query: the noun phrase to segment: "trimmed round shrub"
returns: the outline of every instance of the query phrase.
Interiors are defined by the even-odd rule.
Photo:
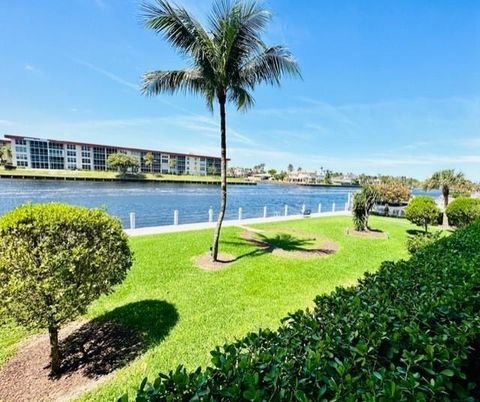
[[[405,210],[405,215],[408,220],[417,225],[424,227],[425,232],[428,232],[428,225],[435,224],[438,220],[441,213],[433,198],[426,196],[418,196],[410,200],[410,201]]]
[[[458,197],[449,204],[446,209],[446,213],[450,224],[457,227],[463,227],[468,225],[474,222],[475,220],[480,219],[480,199],[476,198],[464,197]]]
[[[437,231],[432,233],[424,233],[409,237],[407,240],[407,249],[409,253],[414,254],[420,251],[434,243],[441,238],[441,231]]]
[[[12,318],[21,325],[32,328],[44,328],[49,330],[51,349],[51,365],[52,373],[58,373],[60,369],[60,354],[58,346],[58,332],[60,327],[85,312],[88,305],[101,295],[110,292],[113,286],[123,281],[132,263],[132,256],[128,244],[128,240],[119,220],[110,216],[103,209],[91,209],[57,203],[26,205],[17,208],[0,218],[0,299],[2,303],[0,307],[0,314]]]

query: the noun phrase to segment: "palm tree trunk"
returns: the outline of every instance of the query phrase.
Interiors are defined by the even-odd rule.
[[[49,337],[51,350],[50,349],[51,367],[51,373],[54,375],[58,375],[60,371],[60,363],[61,359],[58,341],[58,327],[55,325],[51,325],[48,329],[49,333]]]
[[[444,200],[444,204],[443,219],[442,224],[444,227],[448,227],[449,226],[448,217],[446,213],[447,205],[448,207],[449,197],[449,189],[445,187],[443,187],[442,190]]]
[[[225,105],[226,99],[223,97],[219,97],[221,125],[221,203],[219,215],[214,234],[211,252],[213,261],[217,261],[218,257],[219,241],[222,224],[224,219],[227,201],[227,187],[226,172],[227,168],[226,145],[226,116]]]

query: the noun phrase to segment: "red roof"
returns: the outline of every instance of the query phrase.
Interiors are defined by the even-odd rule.
[[[148,152],[163,153],[178,156],[186,156],[206,158],[211,158],[220,159],[220,157],[213,156],[192,154],[186,153],[181,153],[148,149],[136,148],[120,146],[116,146],[100,144],[88,143],[81,142],[75,141],[62,140],[48,139],[39,138],[16,135],[4,135],[5,138],[8,142],[11,139],[15,139],[22,140],[26,139],[31,140],[39,140],[57,143],[71,144],[75,145],[95,147],[102,147],[115,149],[120,150],[126,150],[142,152]]]

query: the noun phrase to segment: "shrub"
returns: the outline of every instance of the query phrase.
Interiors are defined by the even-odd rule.
[[[475,220],[480,219],[480,199],[476,198],[463,197],[459,197],[454,200],[450,203],[446,209],[446,213],[450,224],[458,227],[462,227],[470,224],[474,222]]]
[[[423,226],[426,234],[428,231],[428,224],[434,224],[438,221],[441,211],[437,206],[433,198],[426,196],[417,196],[411,200],[405,209],[405,215],[408,220],[415,224],[419,226]]]
[[[368,221],[370,213],[377,199],[378,195],[374,188],[370,186],[362,187],[362,190],[354,195],[353,202],[353,221],[355,230],[360,231],[364,231],[368,230]]]
[[[411,192],[410,187],[406,183],[399,180],[390,180],[375,185],[374,188],[378,195],[378,202],[390,204],[398,204],[407,203],[410,198]]]
[[[0,218],[0,299],[2,303],[0,314],[13,318],[22,326],[48,329],[51,343],[51,367],[53,373],[58,373],[60,368],[60,357],[58,347],[58,331],[61,325],[84,313],[89,303],[111,290],[112,286],[121,282],[132,264],[132,257],[120,222],[100,209],[90,209],[55,203],[47,204],[27,205],[19,207]]]
[[[383,263],[377,274],[367,274],[357,287],[336,289],[332,294],[316,297],[314,311],[297,312],[287,317],[278,331],[263,330],[249,334],[245,338],[212,351],[212,365],[204,370],[187,371],[183,366],[166,374],[160,374],[151,384],[144,380],[138,390],[137,401],[182,401],[187,400],[218,401],[235,400],[358,401],[443,401],[452,400],[472,401],[480,399],[480,385],[478,357],[480,350],[480,299],[478,295],[480,287],[480,221],[439,241],[405,261]]]
[[[412,254],[414,254],[428,246],[434,243],[441,238],[442,234],[441,230],[433,233],[424,233],[409,237],[407,240],[407,250]]]

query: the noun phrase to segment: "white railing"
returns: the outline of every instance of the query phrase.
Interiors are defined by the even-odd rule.
[[[309,216],[328,215],[334,213],[344,213],[351,210],[352,202],[352,194],[349,192],[347,201],[340,208],[334,201],[328,207],[319,203],[316,212],[311,209],[304,203],[301,206],[285,204],[281,211],[277,208],[270,208],[266,205],[253,211],[243,207],[238,207],[237,213],[229,211],[225,219],[227,221],[235,221],[239,222],[245,220],[258,219],[283,218]],[[196,224],[213,224],[216,220],[213,209],[211,206],[206,212],[197,211],[193,213],[189,213],[186,217],[182,217],[178,208],[173,210],[170,221],[164,219],[160,222],[159,217],[148,217],[142,216],[141,223],[142,228],[154,227],[163,226],[176,226]],[[137,214],[134,212],[129,212],[129,227],[126,229],[137,229]]]

